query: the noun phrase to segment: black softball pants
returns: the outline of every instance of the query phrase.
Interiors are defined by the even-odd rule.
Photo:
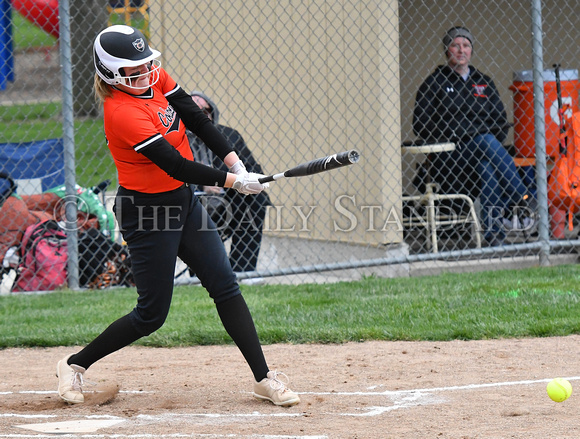
[[[194,271],[214,302],[225,329],[239,348],[252,370],[257,381],[265,377],[268,370],[250,312],[242,296],[222,242],[213,222],[189,186],[183,186],[177,190],[156,194],[145,194],[120,188],[116,197],[114,210],[122,233],[130,252],[133,275],[139,296],[136,307],[128,314],[115,322],[79,353],[70,358],[69,362],[86,368],[99,359],[159,329],[168,317],[173,291],[177,256]]]

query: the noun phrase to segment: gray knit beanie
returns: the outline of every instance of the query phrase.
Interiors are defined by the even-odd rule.
[[[471,33],[467,28],[460,26],[455,26],[447,31],[443,38],[443,44],[444,50],[446,53],[449,47],[456,37],[463,37],[468,39],[473,47],[474,43],[473,37]]]

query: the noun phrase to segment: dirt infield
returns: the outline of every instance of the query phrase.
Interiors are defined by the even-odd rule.
[[[557,338],[477,341],[427,342],[369,342],[338,345],[272,345],[263,347],[270,365],[287,373],[291,380],[290,387],[301,395],[302,403],[290,408],[280,408],[252,398],[249,370],[235,346],[212,346],[166,349],[129,347],[102,360],[87,372],[86,379],[95,382],[96,386],[87,386],[86,404],[77,406],[66,405],[56,395],[55,365],[58,360],[75,349],[65,348],[37,349],[7,349],[0,352],[0,438],[44,438],[54,436],[16,426],[67,422],[85,426],[93,422],[119,422],[92,432],[70,434],[60,437],[115,438],[336,438],[580,438],[580,390],[564,403],[551,402],[545,391],[548,380],[557,376],[570,378],[574,388],[578,382],[580,335]]]

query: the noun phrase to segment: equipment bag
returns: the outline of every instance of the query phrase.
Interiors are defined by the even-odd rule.
[[[568,140],[565,152],[558,157],[548,179],[548,198],[550,202],[555,208],[567,211],[569,230],[573,231],[573,215],[580,210],[580,111],[573,114],[571,127],[565,134]]]
[[[61,229],[56,221],[51,219],[29,226],[25,231],[20,248],[21,262],[17,271],[17,277],[12,290],[16,292],[29,291],[49,291],[65,286],[67,282],[67,267],[68,257],[66,233]]]
[[[109,237],[104,234],[99,230],[92,228],[82,232],[79,236],[78,246],[79,250],[79,281],[81,286],[93,289],[101,289],[113,286],[134,286],[129,255],[127,248],[121,244],[111,241]]]

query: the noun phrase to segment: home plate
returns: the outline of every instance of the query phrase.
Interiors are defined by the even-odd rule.
[[[16,427],[32,430],[37,432],[57,434],[76,433],[90,433],[95,432],[99,429],[109,427],[124,421],[123,419],[117,419],[113,420],[80,420],[48,423],[17,425],[13,425]]]

